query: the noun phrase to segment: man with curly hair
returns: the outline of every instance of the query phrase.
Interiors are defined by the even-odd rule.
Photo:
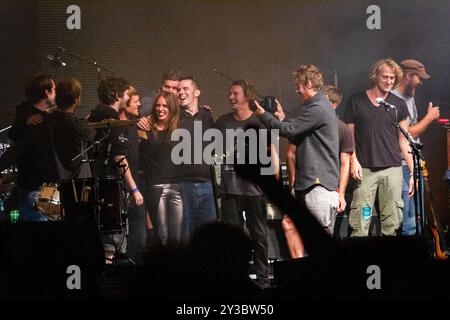
[[[285,115],[281,106],[277,101],[277,110],[273,115],[266,111],[255,101],[257,108],[256,113],[264,124],[269,128],[279,129],[280,135],[288,138],[296,147],[295,193],[298,200],[316,219],[331,236],[333,232],[339,198],[337,190],[339,182],[339,137],[336,116],[330,102],[325,96],[322,89],[324,83],[322,73],[315,65],[302,65],[294,74],[297,91],[303,98],[304,103],[298,116],[290,121],[284,121]]]

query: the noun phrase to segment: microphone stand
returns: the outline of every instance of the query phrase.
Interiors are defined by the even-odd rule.
[[[108,68],[99,64],[99,63],[87,59],[83,57],[68,51],[64,48],[60,46],[58,49],[59,50],[64,53],[68,55],[93,66],[96,68],[98,83],[100,83],[101,79],[101,72],[102,70],[110,73],[115,74],[115,72]]]
[[[416,235],[423,233],[424,229],[424,223],[423,200],[421,195],[422,187],[422,171],[421,160],[425,160],[420,150],[423,148],[423,144],[414,140],[410,134],[401,127],[398,121],[398,110],[394,105],[395,115],[395,119],[394,119],[397,128],[403,135],[408,141],[412,151],[413,159],[414,173],[413,171],[414,189],[414,202],[415,206],[416,226]],[[385,109],[389,114],[389,107]],[[416,185],[418,186],[417,191],[415,189]]]

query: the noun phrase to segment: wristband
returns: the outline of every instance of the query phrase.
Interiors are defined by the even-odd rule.
[[[138,187],[137,186],[130,190],[131,193],[136,193],[134,192],[138,191]]]

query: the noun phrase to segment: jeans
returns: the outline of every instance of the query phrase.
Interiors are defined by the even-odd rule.
[[[214,197],[212,185],[210,181],[204,182],[195,182],[185,181],[181,183],[181,191],[183,202],[184,213],[183,228],[184,233],[183,240],[185,241],[189,241],[196,230],[198,230],[203,225],[217,221],[217,216],[214,201]]]
[[[415,197],[409,197],[408,194],[410,174],[410,171],[407,166],[402,166],[403,174],[402,197],[404,203],[403,214],[403,218],[402,235],[416,235],[416,216]],[[422,187],[419,193],[422,200],[422,209],[423,207],[423,178],[422,174],[420,178],[421,180],[421,185]],[[419,234],[421,234],[421,227],[419,223]],[[423,220],[423,216],[419,218]]]
[[[38,212],[34,205],[36,200],[39,195],[40,190],[28,190],[18,187],[18,199],[19,217],[19,221],[23,222],[28,221],[34,221],[32,222],[41,221],[48,221],[48,218]]]

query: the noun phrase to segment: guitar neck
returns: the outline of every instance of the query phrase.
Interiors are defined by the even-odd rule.
[[[434,221],[433,221],[435,225],[437,224],[437,220],[434,209],[433,204],[433,196],[432,194],[429,180],[427,176],[424,176],[424,188],[428,195],[429,201],[429,205],[432,216]]]

